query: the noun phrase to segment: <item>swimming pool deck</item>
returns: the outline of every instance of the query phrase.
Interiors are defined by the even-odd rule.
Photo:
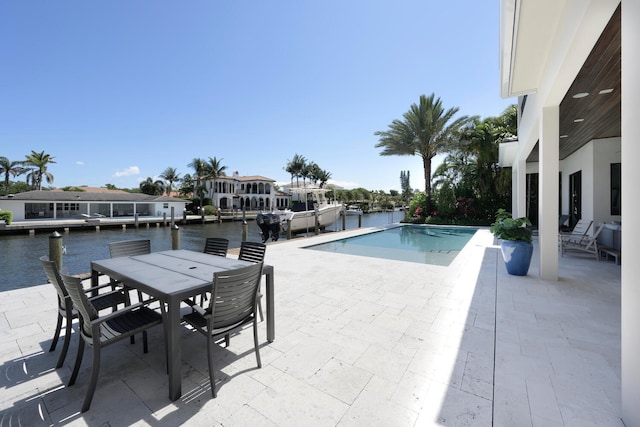
[[[508,276],[489,231],[481,230],[449,268],[306,250],[299,247],[363,232],[354,230],[268,245],[266,262],[275,266],[276,306],[276,340],[266,343],[265,321],[259,324],[263,369],[257,369],[250,330],[232,338],[230,347],[217,350],[219,388],[216,400],[211,398],[203,336],[183,331],[183,397],[170,403],[161,328],[150,331],[150,352],[144,355],[140,343],[122,342],[106,348],[92,408],[84,414],[78,413],[86,390],[91,360],[87,351],[76,386],[66,387],[78,340],[74,337],[64,367],[54,370],[60,347],[53,353],[48,352],[55,324],[55,294],[51,284],[0,293],[0,320],[0,425],[76,425],[311,426],[623,426],[620,417],[620,267],[609,261],[597,261],[592,256],[567,254],[560,261],[560,281],[550,283],[537,277],[538,261],[535,255],[528,277]]]

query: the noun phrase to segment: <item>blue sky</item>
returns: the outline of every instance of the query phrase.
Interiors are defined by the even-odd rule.
[[[220,1],[111,0],[98,2],[82,0],[20,0],[0,3],[0,155],[19,161],[33,150],[53,155],[57,163],[49,167],[57,187],[72,185],[135,187],[148,177],[156,178],[166,167],[175,167],[181,175],[194,172],[187,166],[195,157],[222,159],[228,174],[261,175],[286,183],[291,177],[283,169],[296,152],[332,174],[332,181],[347,188],[362,187],[372,190],[400,189],[400,171],[409,169],[413,188],[424,189],[421,158],[414,156],[380,156],[374,131],[384,130],[424,94],[436,93],[446,108],[459,107],[459,115],[497,116],[516,99],[499,98],[499,2],[495,0],[437,1],[426,0]]]

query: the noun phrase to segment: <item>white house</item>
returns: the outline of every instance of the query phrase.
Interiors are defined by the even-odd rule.
[[[120,217],[145,216],[170,216],[172,206],[175,214],[181,215],[188,201],[166,196],[154,196],[138,193],[130,193],[119,190],[89,191],[84,192],[53,190],[51,191],[33,191],[0,197],[0,210],[13,211],[13,221],[21,221],[33,219],[82,219],[88,216]]]
[[[501,146],[500,159],[503,166],[511,166],[513,173],[513,213],[517,216],[531,215],[538,221],[540,276],[546,280],[557,280],[559,257],[557,246],[558,220],[560,214],[569,215],[574,223],[579,217],[596,222],[624,222],[621,233],[622,264],[621,269],[622,350],[621,375],[622,417],[627,426],[640,426],[640,290],[637,284],[640,273],[640,265],[635,263],[635,238],[640,236],[640,225],[634,218],[638,204],[635,200],[635,183],[640,182],[640,169],[622,159],[640,159],[640,145],[636,140],[640,132],[640,121],[637,117],[640,104],[640,4],[637,0],[501,0],[500,59],[502,97],[518,97],[519,118],[518,140]],[[527,206],[538,207],[527,212]]]
[[[261,176],[240,176],[237,171],[231,176],[221,176],[215,179],[205,181],[204,185],[207,190],[205,197],[210,198],[215,206],[223,210],[261,210],[268,211],[277,208],[283,208],[289,206],[290,200],[290,196],[276,190],[275,187],[275,180]]]

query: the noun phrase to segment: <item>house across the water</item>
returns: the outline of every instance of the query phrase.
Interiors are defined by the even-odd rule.
[[[165,214],[170,217],[173,207],[175,215],[182,215],[188,201],[174,197],[162,196],[155,196],[139,193],[131,193],[120,190],[112,190],[92,188],[88,188],[88,191],[64,191],[60,190],[42,191],[33,191],[0,197],[0,210],[7,210],[13,212],[13,221],[61,219],[112,218],[142,216],[154,216],[161,217]]]

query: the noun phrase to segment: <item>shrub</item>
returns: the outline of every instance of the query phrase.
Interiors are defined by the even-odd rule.
[[[212,216],[216,214],[217,210],[214,206],[210,205],[205,205],[207,206],[203,206],[204,214],[207,216]]]
[[[13,212],[11,211],[4,210],[0,210],[0,220],[4,220],[7,225],[10,225],[12,221],[13,216]]]

